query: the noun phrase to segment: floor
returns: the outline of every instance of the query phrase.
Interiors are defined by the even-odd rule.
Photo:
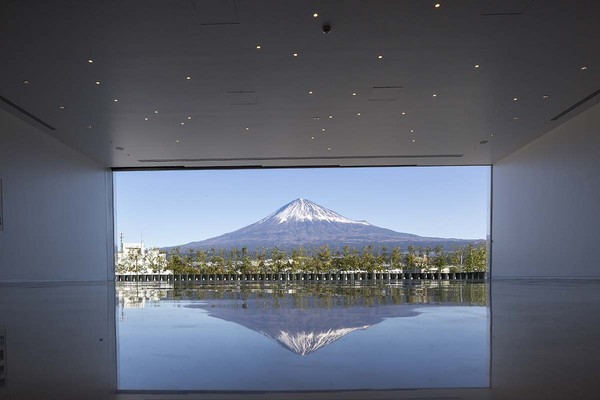
[[[0,399],[159,399],[163,400],[198,399],[430,399],[597,399],[600,367],[600,280],[496,280],[490,282],[491,350],[490,375],[491,389],[434,389],[345,392],[341,391],[298,393],[137,393],[117,393],[118,318],[114,283],[99,283],[25,284],[0,286],[0,338],[5,331],[4,351],[0,341],[0,379],[4,373],[4,385],[0,384]],[[166,339],[156,346],[169,345]],[[235,368],[231,377],[235,380]]]

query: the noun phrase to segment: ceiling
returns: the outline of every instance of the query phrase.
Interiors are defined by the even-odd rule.
[[[600,89],[600,2],[592,0],[416,1],[147,0],[137,1],[0,1],[0,93],[7,108],[68,145],[109,167],[148,167],[332,165],[490,165],[599,101],[598,95],[553,122],[553,118]],[[326,34],[321,29],[328,22],[332,30]]]

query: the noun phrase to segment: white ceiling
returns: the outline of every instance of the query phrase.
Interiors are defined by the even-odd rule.
[[[18,1],[0,2],[0,95],[53,127],[49,134],[105,165],[113,167],[287,165],[469,165],[493,163],[597,102],[599,95],[554,122],[550,119],[600,88],[600,2],[579,0],[443,1],[404,1],[161,0],[157,1]],[[321,32],[325,21],[333,27],[328,35]]]

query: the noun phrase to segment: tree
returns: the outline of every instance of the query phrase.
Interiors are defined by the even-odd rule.
[[[409,246],[408,247],[408,251],[406,255],[406,259],[405,263],[407,270],[412,271],[416,269],[417,267],[417,261],[416,250],[415,246],[411,245]]]
[[[392,269],[396,269],[402,266],[402,259],[403,257],[402,252],[400,247],[394,247],[392,251],[391,258],[391,267]]]
[[[437,268],[437,272],[440,273],[442,269],[445,266],[446,262],[446,255],[443,247],[438,245],[434,249],[434,254],[433,263],[432,263],[435,268]]]

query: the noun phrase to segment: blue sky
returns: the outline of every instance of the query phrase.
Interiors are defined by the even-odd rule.
[[[115,173],[116,232],[124,234],[126,242],[138,242],[142,237],[147,246],[163,246],[178,245],[205,239],[238,229],[255,222],[289,202],[300,197],[311,200],[348,218],[367,221],[372,224],[397,231],[427,236],[473,239],[484,239],[487,235],[490,167],[402,167],[398,168],[363,168],[216,170],[121,172]]]

